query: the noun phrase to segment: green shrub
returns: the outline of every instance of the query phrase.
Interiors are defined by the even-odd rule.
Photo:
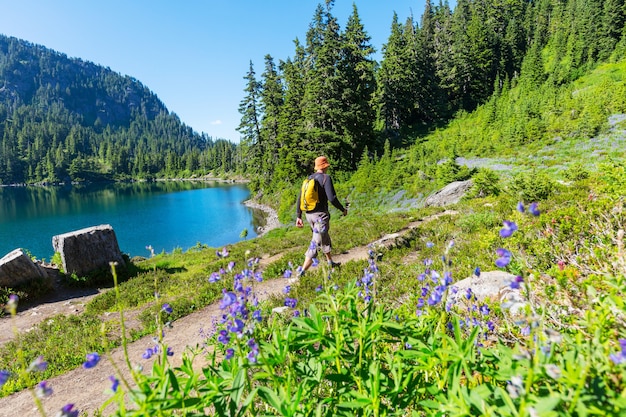
[[[472,188],[468,194],[468,197],[480,198],[490,196],[497,196],[500,194],[501,190],[499,183],[499,177],[493,170],[486,168],[480,168],[476,174],[472,178],[473,184]]]
[[[518,174],[513,177],[510,184],[511,194],[520,200],[526,202],[534,202],[546,199],[552,195],[556,188],[556,183],[546,172],[533,170],[532,172]]]

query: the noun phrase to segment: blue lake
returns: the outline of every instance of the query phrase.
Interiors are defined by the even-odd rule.
[[[45,187],[0,187],[0,257],[17,248],[25,249],[36,258],[50,260],[54,252],[52,245],[53,236],[93,226],[108,224],[112,226],[122,252],[131,256],[150,256],[146,246],[151,245],[156,253],[172,251],[179,248],[185,251],[199,243],[214,247],[218,247],[241,240],[240,236],[244,228],[248,230],[248,239],[256,236],[256,228],[262,220],[260,214],[242,204],[250,195],[248,187],[239,184],[205,183],[186,181],[115,184],[98,184]]]

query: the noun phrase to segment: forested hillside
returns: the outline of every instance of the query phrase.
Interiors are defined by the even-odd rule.
[[[386,151],[401,150],[407,154],[410,172],[421,171],[424,177],[438,176],[431,163],[462,154],[494,155],[562,136],[590,137],[601,129],[610,114],[624,107],[621,74],[605,80],[599,96],[603,98],[595,108],[571,106],[576,90],[575,82],[605,62],[618,62],[624,58],[626,9],[625,0],[459,0],[452,9],[447,2],[427,2],[419,18],[413,15],[403,22],[394,17],[378,63],[367,31],[355,6],[343,29],[333,14],[334,0],[326,0],[316,8],[304,40],[295,39],[294,55],[276,59],[268,51],[260,72],[253,62],[241,72],[247,84],[239,107],[241,144],[199,135],[185,125],[140,81],[15,38],[0,37],[0,180],[2,184],[23,182],[141,178],[203,175],[213,171],[242,174],[251,179],[251,190],[286,190],[311,169],[311,160],[320,153],[328,155],[335,169],[349,176],[366,163],[379,160]],[[447,181],[456,176],[443,172]]]
[[[229,169],[235,146],[229,142],[199,135],[183,123],[145,86],[135,79],[115,73],[109,69],[78,59],[70,59],[65,55],[25,41],[0,35],[0,184],[47,181],[114,179],[185,175],[201,170],[205,172],[219,168]]]
[[[459,154],[492,155],[560,136],[588,138],[601,128],[612,111],[621,111],[625,104],[619,93],[624,88],[620,73],[605,79],[600,90],[594,89],[601,104],[591,109],[580,106],[570,107],[576,99],[575,81],[604,62],[617,62],[623,59],[626,46],[624,26],[626,10],[624,0],[458,0],[453,10],[447,3],[428,0],[420,19],[412,16],[404,22],[393,19],[380,63],[373,61],[373,49],[356,7],[342,30],[332,12],[333,0],[318,6],[303,43],[297,40],[293,57],[277,62],[268,54],[259,78],[252,63],[247,74],[248,85],[240,110],[242,117],[240,128],[247,171],[256,175],[252,186],[264,187],[290,183],[310,169],[311,161],[317,154],[328,154],[335,168],[351,172],[359,166],[382,158],[386,142],[389,150],[401,149],[412,158],[411,165],[388,176],[397,180],[412,172],[431,169],[422,176],[438,176],[436,162]],[[480,108],[481,119],[458,123]],[[446,180],[454,179],[454,175],[445,175]]]

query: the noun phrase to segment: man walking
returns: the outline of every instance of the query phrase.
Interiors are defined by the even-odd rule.
[[[297,215],[296,224],[297,228],[302,228],[304,224],[302,218],[303,211],[306,219],[311,227],[313,234],[311,243],[305,254],[305,260],[298,274],[299,277],[312,266],[313,260],[317,254],[319,248],[324,254],[328,263],[331,268],[339,265],[339,263],[333,261],[331,253],[331,239],[329,234],[330,224],[329,202],[345,215],[347,215],[347,210],[337,198],[331,177],[326,172],[330,165],[325,156],[319,156],[315,161],[314,171],[317,171],[308,178],[316,179],[318,200],[313,208],[305,211],[301,208],[301,201],[304,197],[301,192],[298,197],[296,207],[297,207],[296,214]]]

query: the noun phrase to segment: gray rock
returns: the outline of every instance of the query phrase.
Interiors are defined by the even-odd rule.
[[[44,278],[48,278],[47,272],[38,264],[32,261],[32,259],[19,248],[4,256],[0,261],[0,286],[12,288],[28,283],[36,279]]]
[[[61,256],[63,271],[67,274],[75,274],[79,276],[85,276],[91,272],[110,267],[110,262],[116,262],[120,267],[124,267],[125,263],[119,248],[115,233],[110,225],[99,225],[59,235],[53,236],[52,242],[55,252],[59,252]]]
[[[472,180],[467,180],[465,181],[459,181],[453,182],[428,197],[424,202],[425,207],[432,206],[441,207],[458,203],[463,196],[470,190],[473,185]]]
[[[474,276],[458,281],[452,285],[458,290],[456,292],[450,291],[449,300],[454,305],[459,305],[466,301],[465,294],[469,288],[471,291],[478,301],[484,301],[488,299],[494,301],[507,305],[511,314],[515,315],[519,313],[526,304],[526,299],[522,292],[524,287],[522,283],[521,289],[511,289],[510,284],[516,276],[512,274],[502,271],[490,271],[486,272],[482,272],[479,277]]]

